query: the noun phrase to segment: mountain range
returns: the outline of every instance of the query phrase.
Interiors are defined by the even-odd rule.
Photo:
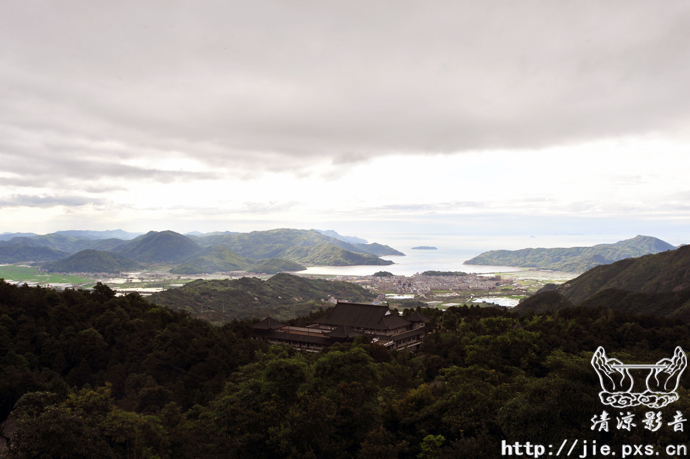
[[[577,273],[584,272],[596,266],[609,264],[623,259],[658,253],[675,249],[675,247],[657,238],[639,235],[631,239],[621,241],[611,244],[600,244],[590,247],[554,248],[530,248],[512,251],[506,250],[487,251],[463,263],[469,265],[484,265],[526,267]]]
[[[117,253],[87,249],[63,259],[46,263],[42,268],[49,272],[78,272],[101,273],[116,273],[141,269],[142,265],[124,256]]]
[[[30,260],[36,262],[48,262],[63,259],[70,256],[70,253],[53,249],[46,247],[37,247],[25,245],[12,245],[8,246],[0,246],[0,262],[5,263],[16,263],[28,261]]]
[[[621,260],[608,265],[597,266],[574,279],[560,286],[550,284],[514,308],[517,313],[542,312],[577,306],[594,308],[601,307],[609,309],[642,314],[649,314],[680,319],[690,323],[690,246],[682,246],[677,249],[640,257]]]
[[[30,262],[39,263],[53,262],[46,269],[63,272],[114,272],[138,268],[124,268],[125,266],[160,265],[173,265],[171,272],[179,274],[195,274],[231,271],[246,271],[268,273],[305,270],[305,265],[329,265],[338,266],[361,265],[388,265],[394,262],[378,258],[383,255],[405,255],[389,246],[376,243],[367,243],[362,239],[351,237],[343,237],[332,231],[339,239],[315,230],[277,229],[247,233],[220,232],[203,235],[190,234],[184,235],[171,231],[151,232],[139,235],[118,230],[98,232],[94,231],[63,231],[46,235],[13,234],[11,238],[0,241],[0,263]],[[129,239],[114,238],[115,234]],[[343,238],[353,241],[347,243]]]
[[[247,257],[242,257],[224,246],[213,246],[203,250],[199,253],[169,271],[176,274],[196,274],[217,272],[240,271],[244,271],[271,274],[283,271],[299,271],[307,269],[298,263],[278,258],[273,258],[266,260],[257,260]]]

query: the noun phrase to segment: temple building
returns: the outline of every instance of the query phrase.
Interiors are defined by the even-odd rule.
[[[329,314],[316,320],[317,322],[306,327],[296,327],[281,323],[269,317],[253,325],[251,333],[255,338],[265,340],[273,344],[285,344],[304,351],[317,352],[326,347],[338,342],[350,342],[358,336],[365,336],[371,342],[380,344],[391,350],[411,349],[416,350],[421,343],[426,333],[425,323],[428,319],[415,311],[409,316],[401,317],[391,311],[388,306],[342,302],[338,302]]]

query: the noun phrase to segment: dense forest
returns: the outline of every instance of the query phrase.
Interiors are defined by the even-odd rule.
[[[680,400],[658,411],[666,422],[655,433],[643,427],[646,408],[630,408],[636,422],[630,431],[616,428],[615,418],[619,413],[599,402],[600,383],[589,362],[598,346],[627,363],[648,363],[672,356],[676,345],[690,350],[690,327],[681,321],[596,308],[577,307],[520,316],[502,308],[457,307],[446,310],[422,309],[431,330],[418,353],[392,352],[360,338],[348,345],[335,345],[321,353],[309,354],[249,339],[249,322],[234,321],[219,328],[182,312],[154,305],[135,293],[120,297],[100,283],[93,291],[50,289],[11,285],[0,280],[0,420],[11,447],[0,453],[9,458],[51,457],[90,458],[495,458],[500,456],[502,441],[560,445],[566,439],[592,440],[618,448],[623,444],[653,445],[657,452],[667,444],[684,444],[686,435],[667,425],[678,411],[690,415],[689,376],[681,377]],[[592,429],[592,418],[606,408],[613,418],[610,431]]]

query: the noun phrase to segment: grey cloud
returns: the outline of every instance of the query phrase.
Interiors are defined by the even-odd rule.
[[[91,194],[101,194],[110,193],[118,191],[122,191],[128,188],[124,186],[117,186],[102,184],[98,185],[86,186],[82,188],[83,192]]]
[[[333,158],[332,164],[337,166],[342,165],[357,164],[368,160],[369,158],[366,154],[362,152],[356,153],[343,153],[338,155]]]
[[[220,177],[220,172],[199,172],[170,170],[131,166],[120,162],[121,158],[108,149],[89,148],[89,144],[38,132],[34,134],[31,142],[27,142],[27,133],[23,130],[20,135],[16,130],[6,130],[0,141],[0,161],[3,165],[1,170],[12,175],[2,178],[2,185],[9,186],[42,188],[46,187],[67,188],[78,186],[84,191],[107,192],[124,188],[120,185],[106,182],[109,179],[144,180],[167,183],[182,181],[215,179]],[[135,157],[137,147],[133,147],[131,156]],[[160,152],[159,157],[164,158],[164,153]]]
[[[690,109],[690,5],[681,1],[665,2],[663,6],[640,0],[602,2],[496,1],[266,2],[177,2],[173,5],[141,2],[87,3],[76,0],[41,4],[41,9],[30,7],[31,2],[7,3],[0,10],[0,89],[0,124],[37,131],[54,129],[69,137],[103,140],[121,139],[128,147],[111,155],[132,157],[140,147],[150,157],[163,157],[172,149],[221,166],[274,170],[299,169],[326,158],[334,167],[361,158],[393,153],[452,152],[492,148],[533,148],[635,134],[687,135]],[[148,171],[123,168],[111,173],[144,177]],[[70,153],[52,146],[57,158],[68,162]],[[161,171],[158,180],[182,178]],[[95,169],[84,166],[79,173],[90,174]]]
[[[125,187],[105,184],[104,180],[117,178],[138,181],[147,180],[165,183],[170,183],[179,181],[200,180],[218,178],[219,174],[176,171],[168,171],[145,169],[109,163],[96,164],[76,161],[47,161],[40,166],[32,167],[7,167],[20,177],[2,178],[2,185],[7,186],[34,188],[44,188],[48,187],[61,188],[68,188],[75,185],[85,192],[104,193],[125,189]]]
[[[77,196],[21,195],[11,195],[4,198],[0,198],[0,208],[21,207],[48,208],[60,206],[73,207],[78,207],[90,205],[94,205],[99,206],[103,205],[107,202],[102,199],[95,199],[87,197]]]

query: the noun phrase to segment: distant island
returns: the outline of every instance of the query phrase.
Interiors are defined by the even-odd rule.
[[[438,250],[437,247],[431,246],[419,246],[415,247],[412,247],[412,250]]]
[[[600,244],[590,247],[554,248],[530,248],[512,251],[506,250],[498,250],[485,252],[463,263],[467,265],[484,265],[526,267],[546,269],[573,273],[584,272],[596,266],[609,264],[624,259],[658,253],[675,249],[675,247],[657,238],[639,235],[631,239],[621,241],[611,244]]]

